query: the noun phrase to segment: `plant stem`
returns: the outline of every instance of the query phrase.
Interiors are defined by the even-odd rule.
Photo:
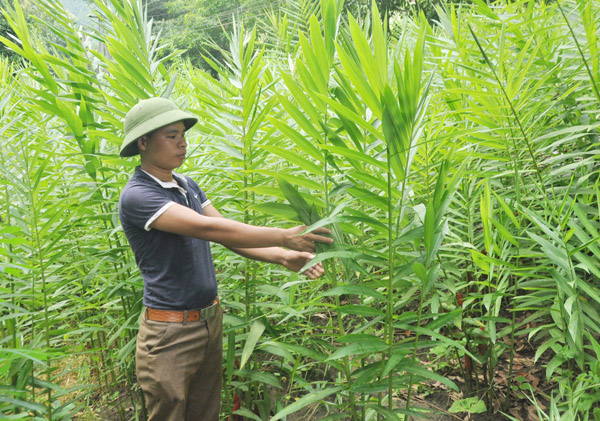
[[[393,244],[394,236],[394,221],[392,197],[392,190],[393,182],[391,162],[391,153],[389,145],[386,149],[387,157],[387,195],[388,217],[387,225],[388,233],[387,239],[388,253],[388,275],[386,324],[387,322],[388,360],[392,358],[393,352],[394,336],[393,313],[393,303],[394,299],[393,286],[394,269],[395,265],[394,258],[395,256]],[[393,411],[393,376],[391,371],[388,375],[388,409]],[[382,363],[385,368],[386,357],[384,353]]]
[[[560,4],[560,0],[557,0],[556,3],[568,27],[570,33],[577,47],[579,53],[586,68],[589,77],[591,82],[592,88],[595,94],[598,101],[600,101],[600,93],[598,88],[592,71],[585,56],[577,38],[572,27],[567,18],[561,5]]]

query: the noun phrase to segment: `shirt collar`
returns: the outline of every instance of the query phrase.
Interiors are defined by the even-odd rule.
[[[156,177],[148,172],[140,168],[140,170],[157,182],[161,187],[166,188],[176,188],[180,190],[184,195],[187,195],[187,191],[180,185],[176,181],[165,182]],[[179,180],[183,182],[181,183],[187,187],[187,180],[181,175],[173,171],[173,176]]]

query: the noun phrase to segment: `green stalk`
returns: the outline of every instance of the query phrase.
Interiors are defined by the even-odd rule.
[[[513,301],[512,322],[510,338],[509,365],[507,380],[507,395],[503,403],[504,410],[508,410],[510,393],[512,385],[512,376],[514,364],[515,330],[516,332],[516,312],[515,305],[518,294],[519,277],[515,275],[514,282],[512,299]],[[519,174],[521,170],[517,154],[518,149],[516,143],[515,136],[510,136],[513,140],[513,164],[514,174],[513,178],[517,204],[521,205],[520,188],[520,179]],[[519,240],[516,252],[517,259],[515,265],[519,268],[520,250],[520,242]],[[517,234],[517,238],[521,238],[521,231],[520,226],[522,219],[521,213],[519,213],[519,224]]]
[[[254,105],[251,109],[247,121],[241,121],[242,167],[243,196],[244,200],[243,211],[243,221],[247,224],[256,224],[255,216],[248,211],[248,203],[254,203],[254,194],[250,195],[248,191],[249,185],[253,184],[253,175],[248,175],[249,171],[255,168],[252,159],[253,150],[252,145],[253,139],[249,137],[248,130],[256,119],[262,93],[262,89],[260,85],[247,93],[253,97]],[[239,58],[238,66],[242,85],[239,89],[243,109],[240,115],[244,116],[248,102],[244,96],[248,84],[254,82],[249,80],[248,66],[253,67],[259,58],[254,54],[250,61],[246,61],[247,50],[254,49],[254,42],[246,46],[244,42],[244,30],[243,25],[238,36],[239,46],[239,51],[232,51],[232,56],[237,53]],[[244,272],[244,287],[245,321],[249,332],[249,324],[253,316],[253,304],[255,300],[254,280],[258,267],[257,263],[249,259],[245,259]],[[250,393],[246,396],[248,408],[252,406],[252,400],[260,396],[260,389],[254,381],[249,384]],[[254,361],[250,361],[251,367]]]
[[[243,184],[244,192],[243,194],[244,200],[243,219],[244,223],[249,224],[249,217],[246,205],[248,202],[248,193],[247,189],[248,185],[247,173],[248,165],[247,158],[248,160],[247,153],[248,141],[246,138],[246,128],[243,124],[242,129],[242,141],[244,146],[243,155]],[[250,261],[245,258],[244,279],[244,288],[245,296],[244,294],[245,310],[245,321],[248,326],[251,318],[251,307],[250,288],[248,275],[250,270]]]
[[[39,264],[40,276],[42,283],[42,291],[44,314],[44,335],[46,347],[46,351],[50,351],[50,336],[49,332],[50,326],[48,313],[47,286],[45,271],[44,256],[41,238],[40,239],[38,207],[36,199],[32,190],[32,181],[29,174],[29,166],[26,165],[26,172],[29,201],[31,208],[31,212],[30,216],[32,217],[31,226],[34,236],[36,251],[37,263]],[[47,419],[52,420],[52,389],[47,387]],[[47,366],[46,371],[46,378],[48,383],[51,383],[51,374],[52,372],[49,355],[46,359]],[[25,156],[26,164],[29,162]],[[33,386],[32,390],[36,389]]]
[[[12,348],[17,348],[17,340],[16,323],[16,319],[8,319],[9,329],[9,334],[12,336],[11,343]],[[8,182],[4,189],[5,195],[6,201],[5,199],[6,218],[7,218],[6,222],[8,226],[12,225],[11,219],[10,208],[10,198],[8,188]],[[11,297],[11,303],[13,307],[16,307],[15,283],[12,275],[8,275],[8,281],[10,285]],[[7,244],[9,259],[9,263],[13,261],[13,248],[11,243]],[[1,150],[0,151],[0,158],[4,163],[5,160]]]
[[[420,299],[418,312],[417,319],[417,327],[420,327],[421,323],[423,305],[424,297],[424,288],[421,288],[420,295]],[[409,384],[407,394],[406,409],[409,410],[410,406],[412,391],[413,379],[414,373],[410,373]],[[417,331],[415,334],[415,338],[413,350],[413,360],[417,361],[418,346],[420,333]]]
[[[129,299],[126,299],[125,296],[121,295],[121,301],[125,310],[126,310],[123,316],[126,320],[131,313],[132,309],[132,304]],[[119,273],[122,266],[121,261],[113,261],[112,264],[115,273]],[[103,202],[100,206],[101,210],[106,214],[110,214],[110,210],[107,202]],[[114,248],[113,243],[110,236],[107,236],[107,242],[110,249]],[[107,221],[103,219],[104,230],[108,230],[109,228]],[[116,237],[116,246],[120,248],[121,244],[118,237]],[[115,228],[111,218],[110,224],[110,228],[113,229]],[[131,334],[129,332],[127,337],[131,338]],[[133,287],[130,287],[133,294]],[[107,182],[105,179],[103,184]]]
[[[326,149],[324,152],[323,167],[323,184],[325,195],[325,215],[329,215],[331,207],[329,192],[329,168],[327,162],[329,153]],[[324,262],[324,267],[326,271],[326,276],[334,288],[337,286],[337,265],[333,262]],[[344,374],[348,382],[351,382],[352,371],[350,367],[349,357],[344,357],[343,360]],[[358,415],[356,411],[356,406],[354,394],[353,392],[349,392],[349,397],[352,419],[357,419]],[[342,336],[346,334],[342,318],[342,314],[338,309],[337,314],[337,320],[339,335]],[[327,112],[328,108],[326,105],[324,116],[324,127],[327,127],[328,119]],[[339,295],[335,295],[336,308],[340,309],[340,302]],[[323,140],[324,144],[327,144],[327,133],[323,132]]]
[[[248,199],[248,193],[247,189],[248,185],[248,181],[247,170],[249,166],[248,161],[248,140],[246,134],[246,125],[242,123],[242,130],[241,139],[243,147],[242,153],[243,185],[243,196],[244,200],[243,211],[243,222],[247,224],[249,223],[249,217],[247,207]],[[253,263],[248,259],[244,259],[244,268],[243,272],[244,284],[244,298],[245,312],[246,332],[250,333],[250,321],[252,318],[252,303],[250,279],[251,266]],[[254,392],[254,382],[250,382],[248,386],[248,392],[245,397],[246,399],[245,405],[250,408],[252,407],[252,400],[259,397]],[[249,368],[252,369],[254,365],[254,358],[251,358],[249,362]],[[242,73],[242,83],[246,82],[245,81]],[[243,92],[243,85],[240,91]]]
[[[361,407],[361,420],[364,421],[366,420],[366,406],[365,404],[367,400],[366,394],[362,394],[361,399],[363,403]],[[361,222],[359,225],[359,230],[362,234],[361,233],[360,243],[362,243],[366,240],[364,234],[366,225]],[[363,202],[360,202],[359,208],[361,213],[365,214],[365,207]],[[362,171],[366,173],[367,167],[365,163],[361,163]],[[364,368],[365,364],[365,358],[361,358],[361,368]],[[361,282],[361,275],[359,272],[357,282],[360,286]],[[363,139],[367,139],[367,132],[363,129]],[[361,305],[364,304],[362,296],[361,297]],[[366,114],[362,117],[366,119]],[[364,144],[363,147],[364,150]]]
[[[105,369],[110,366],[109,371],[112,381],[112,386],[117,386],[115,367],[117,365],[112,363],[110,355],[107,348],[103,345],[99,349],[100,358]],[[103,197],[110,197],[111,193],[108,187],[109,181],[106,176],[104,165],[100,165],[101,183],[94,181],[104,192]],[[133,309],[133,303],[125,296],[121,294],[120,299],[125,311],[122,316],[125,321],[129,318]],[[109,248],[112,249],[116,248],[121,249],[122,245],[119,236],[115,236],[114,243],[110,236],[106,236],[106,240]],[[111,214],[111,210],[108,201],[102,201],[99,205],[101,212],[107,215]],[[121,259],[117,259],[112,262],[114,273],[121,273],[123,266]],[[105,219],[102,221],[105,231],[116,229],[112,217],[108,221]],[[130,368],[125,374],[125,377],[130,386],[134,387],[133,378],[133,374]],[[126,342],[132,339],[137,334],[132,330],[127,329],[124,333]],[[124,417],[125,409],[124,411],[122,400],[117,399],[119,413]],[[110,390],[110,385],[108,379],[108,373],[104,372],[104,380],[107,390]],[[130,284],[129,289],[135,297],[135,289]],[[132,394],[130,397],[134,409],[136,404]],[[131,274],[129,269],[127,269],[127,279]],[[100,344],[104,343],[98,333]],[[124,281],[123,275],[120,275],[120,281]],[[142,405],[144,412],[146,408]],[[97,156],[99,160],[102,158]],[[95,364],[98,368],[98,363]],[[140,392],[140,398],[142,399]]]
[[[571,35],[577,47],[579,53],[586,68],[589,77],[591,82],[592,88],[598,101],[600,101],[600,93],[595,80],[593,73],[591,69],[580,45],[578,39],[565,14],[563,9],[560,4],[560,1],[556,1],[556,5],[557,5],[563,17]]]
[[[33,204],[31,201],[31,193],[30,189],[31,185],[29,173],[29,167],[28,163],[29,153],[29,149],[27,139],[26,140],[23,153],[24,163],[24,173],[26,181],[26,185],[28,190],[30,203],[33,209]],[[36,278],[35,273],[32,273],[31,282],[31,310],[35,307],[35,300],[36,288],[35,290]],[[36,323],[35,312],[31,311],[31,336],[32,340],[35,338],[36,327]],[[31,392],[32,397],[32,401],[34,401],[36,397],[36,392],[35,387],[32,387]],[[34,371],[32,368],[31,375],[31,384],[34,385],[35,383],[35,378]]]
[[[104,332],[99,332],[100,341],[103,345],[100,349],[100,356],[105,370],[109,366],[108,372],[105,371],[105,383],[107,387],[107,390],[110,390],[110,386],[118,387],[117,378],[115,371],[115,365],[112,360],[110,353],[106,353],[107,349],[105,336]],[[123,314],[123,318],[126,320],[130,315],[132,308],[131,302],[121,294],[120,299],[125,310],[125,314]],[[125,411],[123,407],[122,399],[117,399],[118,410],[122,417],[124,417]],[[109,214],[108,204],[105,202],[101,204],[101,209],[107,214]],[[109,235],[107,239],[109,247],[113,246]],[[108,228],[106,220],[102,221],[106,231]],[[113,267],[117,272],[117,266],[116,262],[113,262]],[[127,332],[125,335],[130,338],[131,333]],[[112,384],[108,381],[109,373]],[[106,180],[104,180],[103,185],[106,185]],[[113,224],[111,219],[111,225],[114,230]],[[126,378],[131,378],[128,374]]]
[[[395,256],[393,244],[394,234],[394,219],[393,214],[392,191],[393,182],[391,162],[390,147],[386,147],[387,161],[387,195],[388,217],[388,271],[387,304],[386,320],[387,324],[388,358],[392,358],[394,340],[393,336],[394,332],[393,319],[393,301],[394,297],[393,290],[394,258]],[[388,409],[393,411],[393,376],[391,372],[388,376]],[[382,356],[382,363],[385,367],[386,358],[384,353]]]
[[[417,317],[417,327],[420,327],[421,323],[423,304],[424,298],[425,292],[424,294],[425,284],[420,289],[420,296],[418,312]],[[409,410],[411,401],[412,393],[412,387],[415,374],[411,373],[409,379],[409,383],[407,392],[406,407],[405,405],[406,410]],[[416,363],[417,358],[419,338],[420,334],[416,331],[413,352],[413,359]],[[404,208],[404,197],[407,179],[405,175],[402,186],[402,201],[401,208]],[[430,268],[426,267],[426,271]],[[408,174],[408,167],[406,171]]]

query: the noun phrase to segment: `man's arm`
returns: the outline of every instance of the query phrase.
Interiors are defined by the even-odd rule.
[[[294,250],[312,253],[315,249],[315,242],[332,243],[332,239],[318,234],[330,234],[329,230],[325,228],[320,228],[310,233],[300,235],[307,227],[299,226],[288,229],[265,227],[260,227],[249,225],[221,217],[214,217],[219,211],[208,210],[214,216],[202,215],[187,207],[178,204],[174,204],[150,224],[150,228],[181,235],[189,236],[219,243],[230,248],[255,248],[284,247]],[[204,207],[205,212],[211,205]]]
[[[312,253],[292,250],[287,250],[280,247],[246,248],[232,247],[227,247],[231,250],[244,257],[259,261],[281,265],[292,271],[297,272],[315,257]],[[311,279],[315,279],[323,275],[324,271],[322,264],[318,263],[302,273]],[[212,205],[208,205],[203,209],[206,216],[218,218],[223,218],[219,211]]]

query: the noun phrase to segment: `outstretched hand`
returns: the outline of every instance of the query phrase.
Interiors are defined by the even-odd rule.
[[[300,235],[308,226],[298,226],[286,230],[285,246],[290,249],[305,252],[315,252],[315,242],[329,244],[333,243],[333,239],[319,234],[331,234],[330,230],[324,227],[318,228],[313,231],[303,235]]]
[[[302,268],[315,257],[313,254],[307,252],[303,252],[291,250],[288,250],[284,257],[283,266],[292,271],[297,272]],[[324,270],[323,266],[321,262],[309,268],[302,273],[307,276],[311,279],[315,279],[320,277],[324,274]]]

